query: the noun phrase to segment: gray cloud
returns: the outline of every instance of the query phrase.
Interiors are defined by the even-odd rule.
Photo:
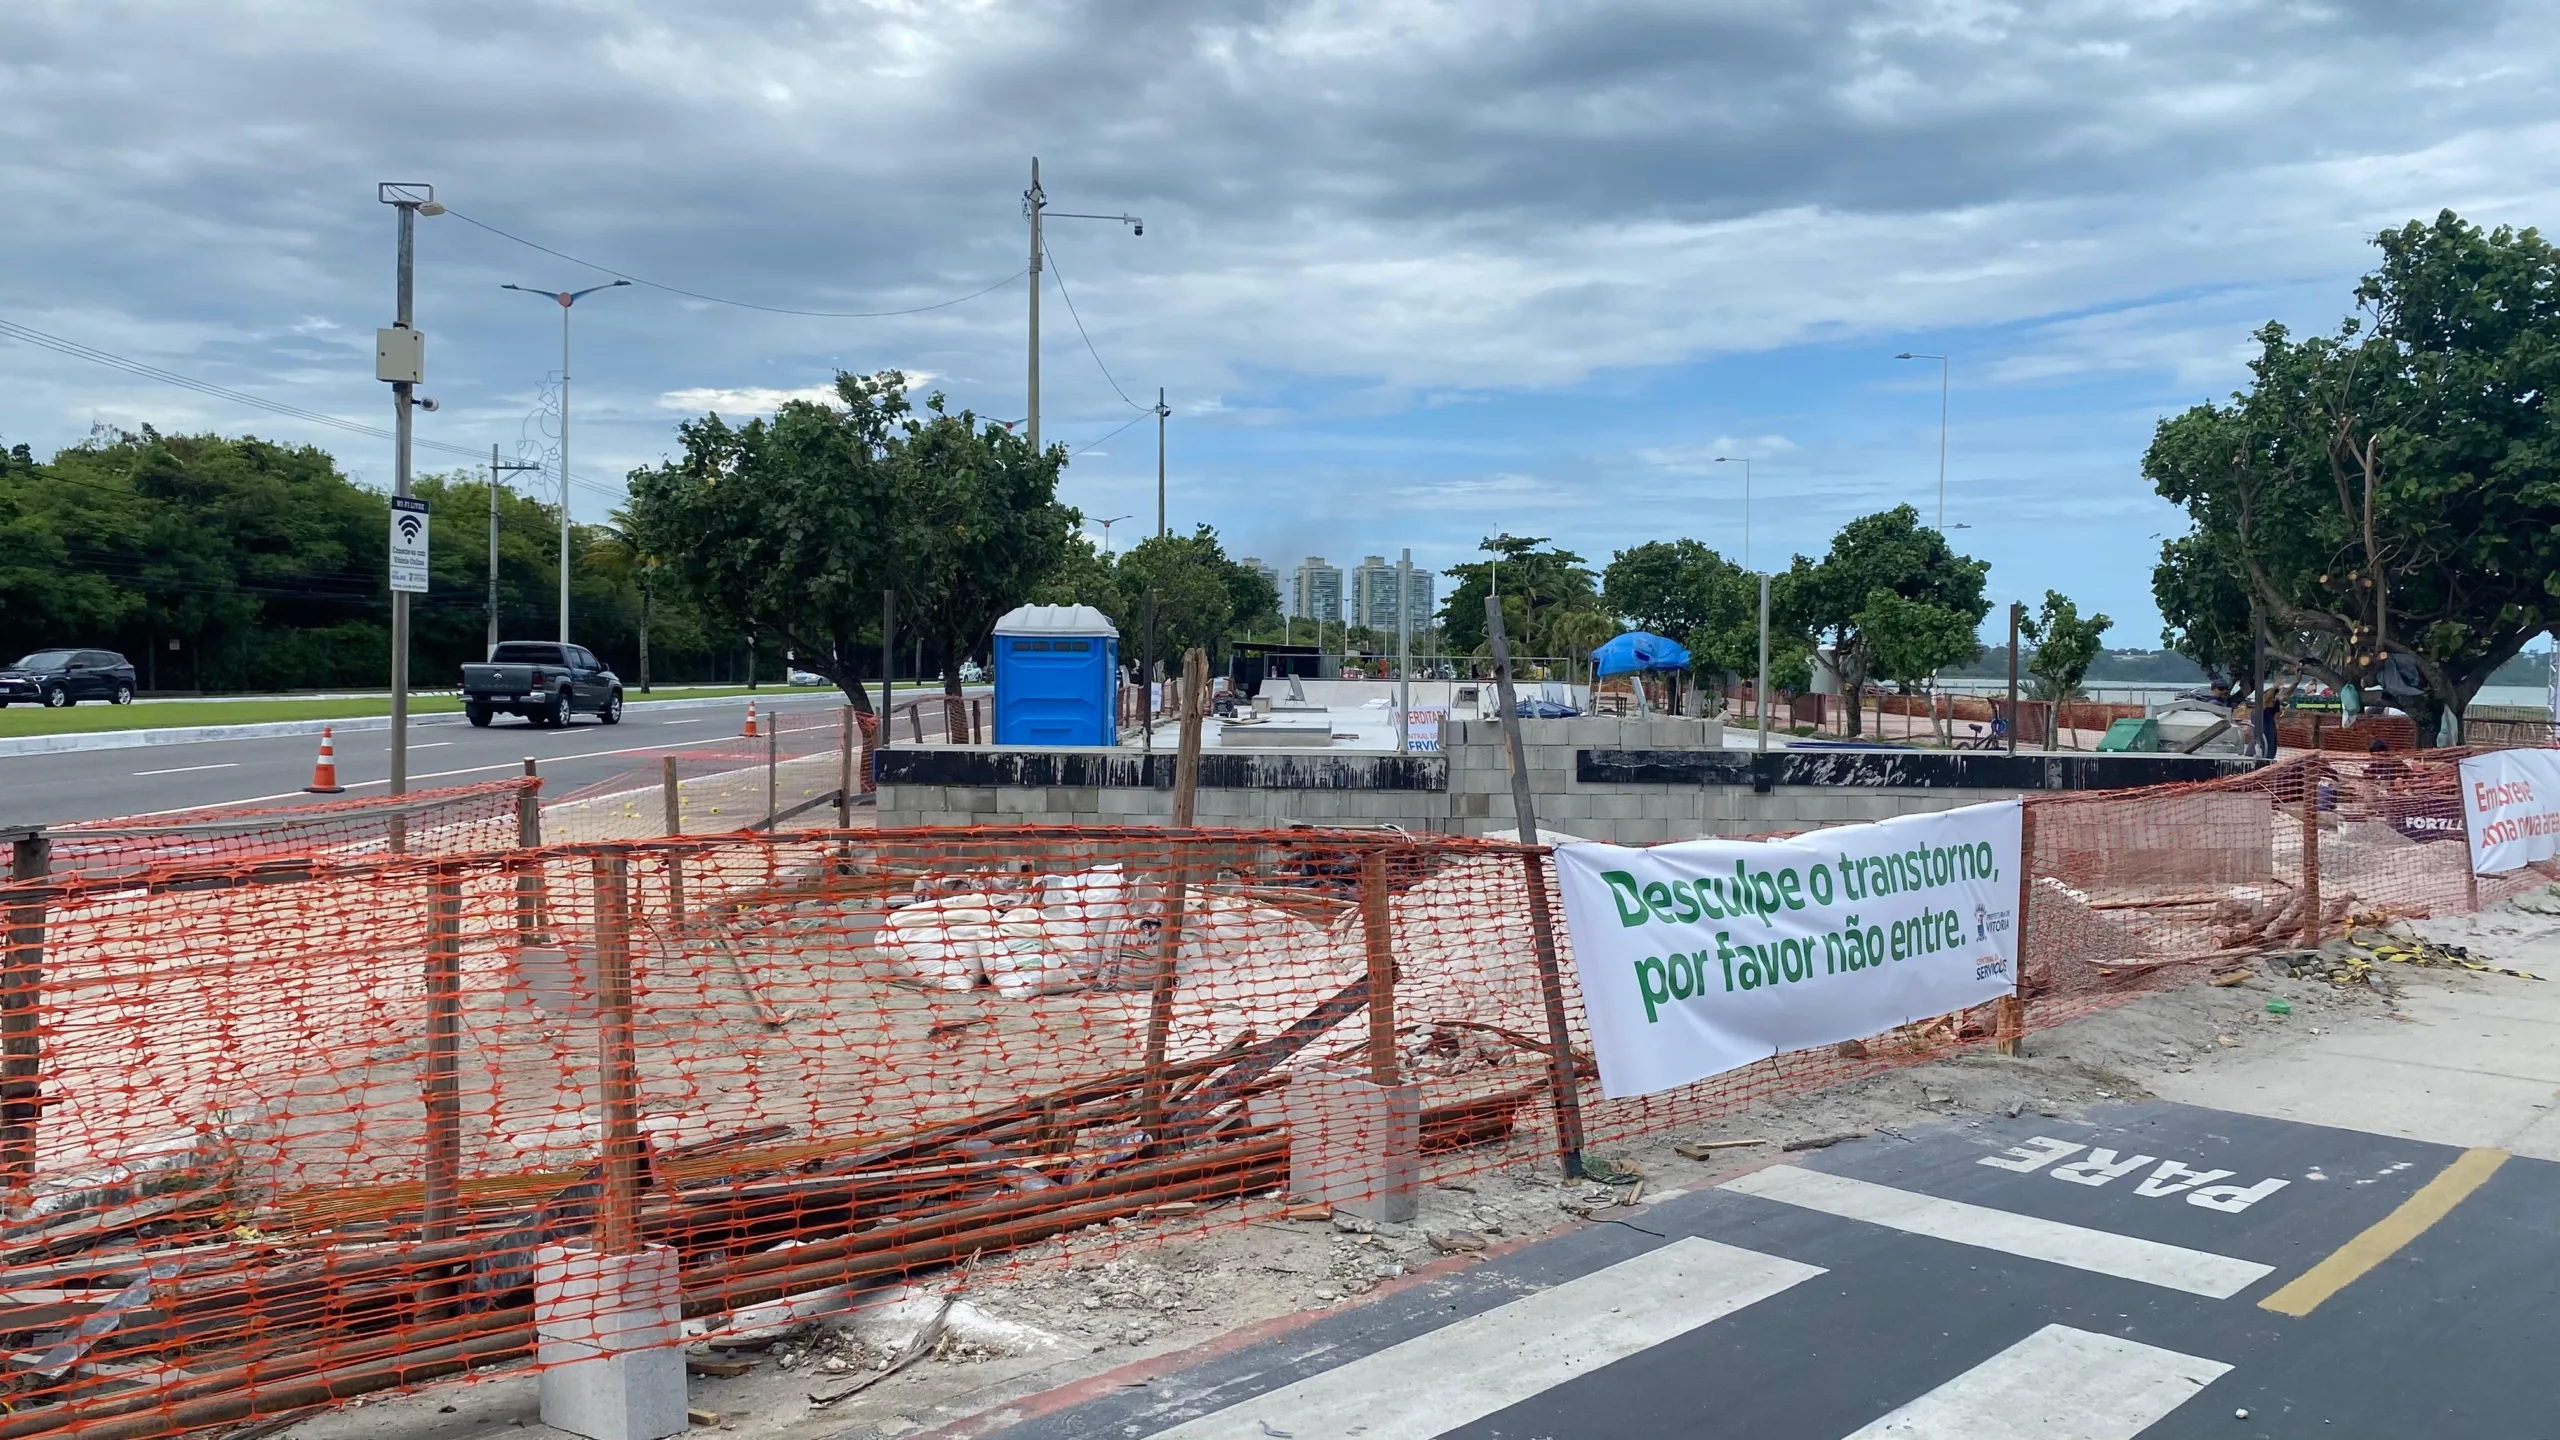
[[[2245,306],[2296,307],[2313,281],[2336,309],[2371,229],[2449,203],[2489,218],[2530,219],[2560,193],[2560,128],[2542,119],[2555,42],[2542,6],[2499,3],[2183,3],[2179,0],[1531,3],[1527,0],[1048,0],[746,0],[712,9],[673,0],[403,5],[34,0],[0,21],[0,314],[220,381],[374,422],[385,405],[361,366],[366,329],[387,319],[390,224],[372,182],[427,178],[462,213],[653,279],[766,303],[852,310],[927,303],[1000,279],[1025,263],[1017,197],[1036,151],[1061,209],[1144,212],[1147,236],[1062,220],[1053,247],[1092,336],[1130,391],[1168,383],[1189,424],[1285,448],[1291,417],[1383,415],[1805,341],[2035,322],[1990,377],[2019,386],[2132,369],[2195,389],[2229,374]],[[795,391],[837,366],[929,369],[958,400],[1009,417],[1021,402],[1020,285],[962,307],[879,321],[795,320],[626,290],[579,310],[582,471],[608,477],[667,448],[666,393]],[[422,227],[421,304],[451,439],[510,442],[556,354],[557,314],[496,285],[586,283],[593,274],[443,219]],[[60,443],[97,416],[293,427],[20,348],[0,348],[0,433]],[[1086,360],[1053,291],[1048,311],[1049,435],[1090,440],[1129,415]],[[1504,506],[1540,464],[1451,449],[1416,505]],[[1152,459],[1131,430],[1107,458],[1133,474]],[[1793,421],[1727,423],[1745,436]]]

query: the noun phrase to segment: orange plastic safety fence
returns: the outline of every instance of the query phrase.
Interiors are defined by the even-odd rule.
[[[395,853],[434,855],[478,853],[512,846],[518,836],[518,797],[535,788],[529,780],[514,779],[416,792],[402,797],[353,797],[288,806],[216,807],[141,818],[76,822],[47,828],[53,873],[103,878],[174,866],[223,867],[270,860],[347,859]]]
[[[1990,1007],[1636,1100],[1600,1100],[1550,861],[1539,849],[1389,833],[1030,829],[737,831],[424,858],[362,850],[66,874],[9,894],[8,1003],[40,1018],[8,1051],[20,1088],[0,1088],[0,1177],[9,1187],[0,1322],[18,1356],[0,1434],[145,1437],[235,1422],[531,1354],[536,1331],[612,1330],[626,1311],[725,1325],[783,1297],[923,1272],[1119,1217],[1196,1205],[1202,1225],[1268,1216],[1267,1196],[1346,1193],[1318,1165],[1327,1126],[1400,1125],[1327,1076],[1413,1088],[1420,1173],[1440,1178],[1533,1160],[1672,1127],[1992,1039]],[[2230,781],[2032,802],[2025,973],[2032,1029],[2369,917],[2453,913],[2550,877],[2468,878],[2445,757],[2307,757]],[[535,1304],[537,1280],[621,1284],[620,1305]]]

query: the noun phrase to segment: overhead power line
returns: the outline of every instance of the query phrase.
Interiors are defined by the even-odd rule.
[[[0,318],[0,334],[38,347],[246,406],[358,435],[388,441],[395,439],[393,431],[298,407],[191,377]],[[481,450],[423,439],[414,442],[417,448],[452,454],[478,462],[484,458]],[[622,498],[624,491],[571,474],[571,484],[609,498]]]
[[[449,208],[443,213],[493,235],[537,251],[651,289],[704,302],[774,314],[818,318],[889,318],[919,314],[958,305],[1005,287],[1027,272],[1021,269],[965,295],[910,308],[863,312],[807,309],[763,304],[713,295],[663,283],[567,253],[511,233]]]
[[[1057,266],[1053,251],[1043,237],[1041,246],[1049,271],[1056,276],[1061,297],[1066,303],[1080,336],[1106,381],[1126,404],[1145,413],[1153,412],[1128,397],[1111,374],[1099,355],[1098,351],[1085,328],[1064,282],[1062,269]]]

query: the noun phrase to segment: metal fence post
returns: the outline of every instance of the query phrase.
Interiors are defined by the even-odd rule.
[[[461,1111],[459,1060],[462,1022],[461,925],[462,903],[460,881],[450,869],[439,868],[430,888],[424,982],[427,1007],[426,1051],[422,1082],[426,1137],[421,1238],[437,1240],[451,1238],[460,1213]]]
[[[598,998],[603,1131],[603,1194],[596,1225],[596,1248],[604,1254],[628,1254],[640,1251],[640,1191],[645,1152],[640,1127],[635,1005],[630,946],[630,909],[627,861],[619,856],[603,856],[594,861],[594,949]]]
[[[0,1193],[13,1198],[33,1180],[37,1148],[43,1046],[41,1024],[47,903],[41,892],[24,888],[41,886],[50,874],[50,840],[39,831],[15,836],[11,846],[10,881],[17,889],[7,909],[7,947],[5,968],[0,970]]]

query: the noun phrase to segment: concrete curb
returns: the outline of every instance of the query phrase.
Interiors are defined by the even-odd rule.
[[[229,740],[318,735],[324,728],[354,733],[389,729],[388,715],[202,726],[174,727],[0,738],[0,758]],[[751,699],[770,701],[760,695],[626,702],[626,712],[672,710],[742,704]],[[467,718],[458,712],[411,716],[412,727],[463,724]],[[833,694],[820,689],[797,692],[777,691],[775,699],[816,698]]]

